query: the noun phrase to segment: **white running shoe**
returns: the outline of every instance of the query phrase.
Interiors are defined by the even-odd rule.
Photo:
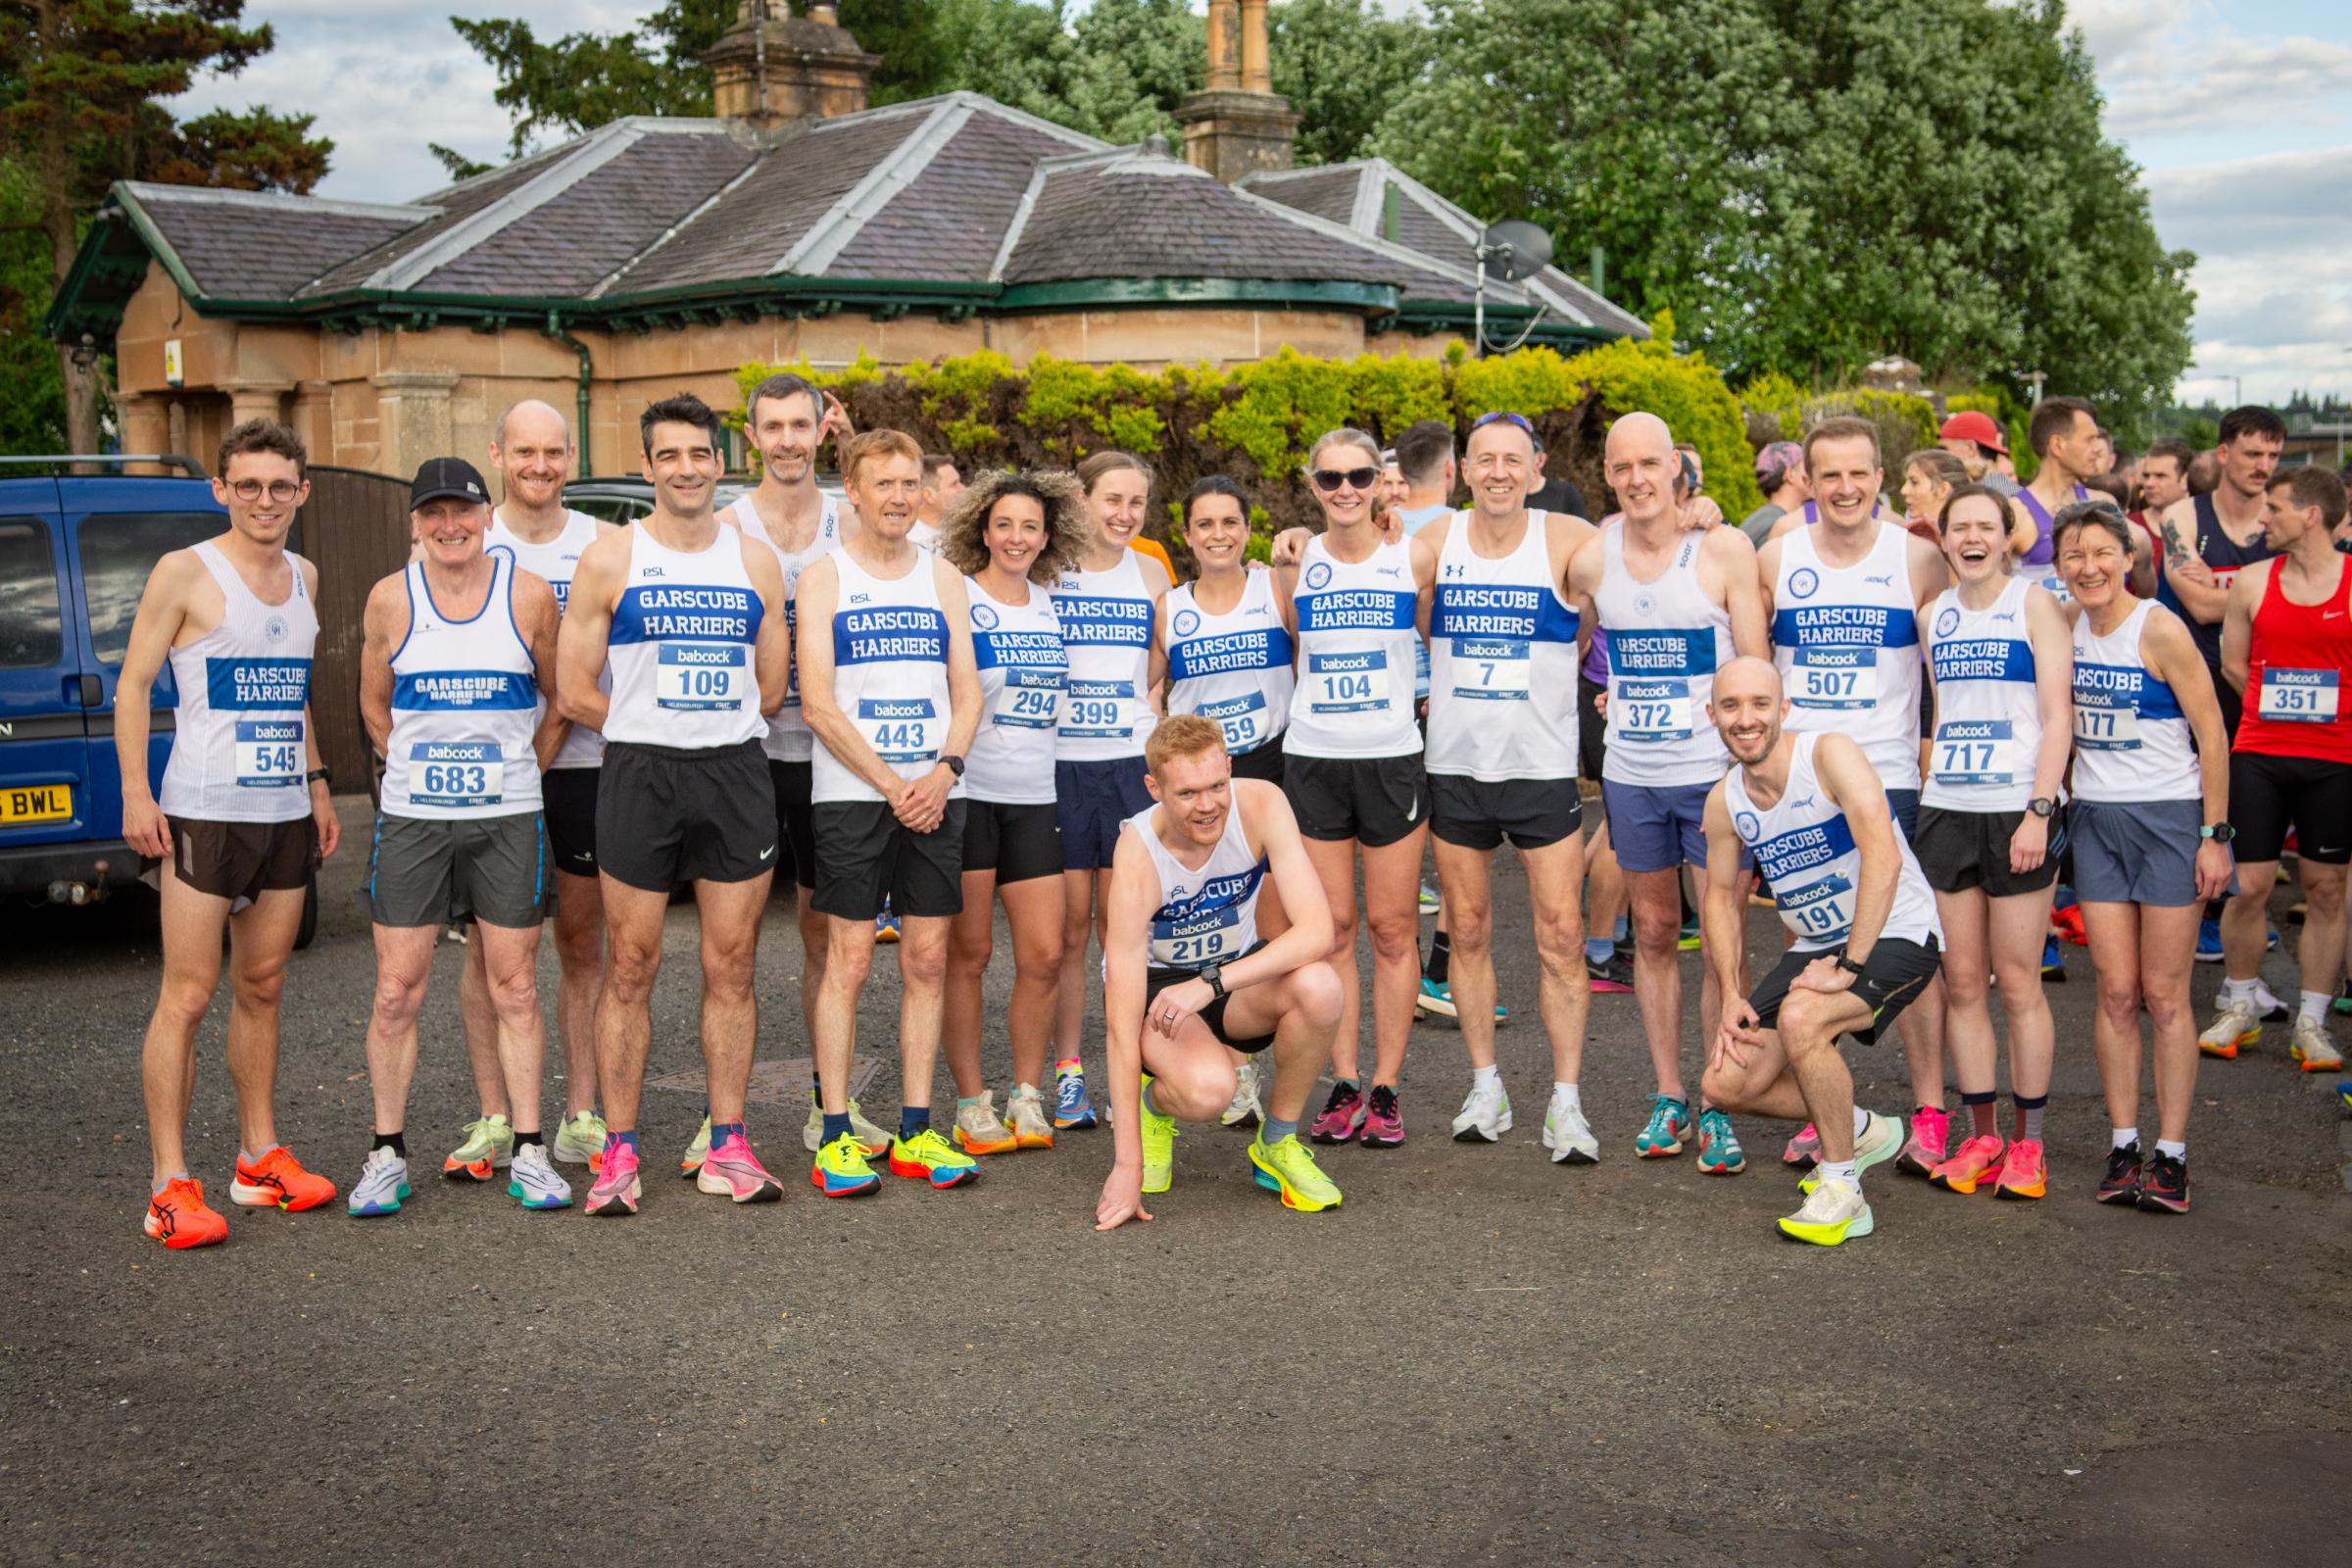
[[[1019,1148],[1015,1134],[997,1112],[993,1091],[986,1091],[968,1105],[960,1105],[956,1112],[952,1136],[956,1145],[969,1154],[984,1155],[1013,1152]]]
[[[1555,1098],[1548,1106],[1542,1135],[1543,1145],[1550,1151],[1553,1163],[1597,1163],[1598,1145],[1580,1106]]]
[[[1039,1088],[1034,1085],[1018,1085],[1007,1097],[1006,1118],[1020,1151],[1049,1150],[1054,1147],[1054,1129]]]
[[[1237,1068],[1235,1093],[1229,1105],[1220,1115],[1220,1124],[1226,1126],[1253,1126],[1262,1120],[1262,1108],[1259,1098],[1260,1087],[1257,1069],[1254,1062],[1245,1062]]]
[[[534,1143],[517,1147],[510,1165],[509,1195],[518,1200],[525,1209],[541,1210],[567,1207],[572,1203],[571,1188],[556,1171],[543,1145]]]
[[[1494,1142],[1513,1127],[1512,1113],[1506,1093],[1497,1079],[1484,1086],[1475,1082],[1460,1110],[1451,1122],[1452,1135],[1456,1141],[1474,1141]]]
[[[584,1110],[563,1118],[550,1147],[551,1159],[561,1163],[593,1165],[599,1162],[607,1137],[607,1124],[595,1110]]]
[[[2261,1015],[2256,1001],[2235,1000],[2223,1006],[2211,1024],[2198,1035],[2198,1044],[2201,1054],[2224,1058],[2234,1058],[2240,1049],[2257,1041],[2262,1033]]]
[[[1811,1190],[1797,1212],[1776,1222],[1783,1234],[1792,1240],[1825,1247],[1836,1247],[1846,1241],[1872,1234],[1876,1220],[1859,1188],[1838,1182],[1821,1182]]]
[[[2289,1054],[2298,1061],[2303,1072],[2336,1071],[2343,1067],[2343,1059],[2327,1024],[2321,1020],[2304,1017],[2297,1020]]]
[[[370,1151],[360,1177],[351,1189],[348,1203],[350,1213],[359,1218],[397,1213],[403,1201],[413,1196],[405,1158],[388,1147],[379,1146]]]

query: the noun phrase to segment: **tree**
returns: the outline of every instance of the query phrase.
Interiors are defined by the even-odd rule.
[[[1299,165],[1345,162],[1364,155],[1383,117],[1405,92],[1428,77],[1433,42],[1429,25],[1416,15],[1393,16],[1372,0],[1293,0],[1270,8],[1270,64],[1273,85],[1300,116],[1295,157]]]
[[[33,330],[74,260],[83,223],[116,179],[130,178],[305,192],[324,174],[332,143],[309,136],[311,117],[219,111],[178,123],[162,102],[186,91],[201,71],[232,74],[273,44],[269,26],[241,26],[242,0],[35,0],[0,11],[0,162],[30,187],[10,203],[25,215],[17,226],[36,229],[47,251],[47,275],[27,288],[23,257],[12,249],[0,262],[0,313],[14,312]],[[42,409],[63,408],[63,428],[36,445],[64,444],[72,452],[96,451],[100,434],[97,378],[72,368],[73,345],[58,345],[30,384],[11,373],[6,396],[16,403],[4,420],[12,427],[46,420]]]
[[[2092,65],[2056,0],[1891,0],[1867,8],[1805,0],[1430,0],[1436,66],[1384,119],[1375,138],[1401,166],[1478,212],[1536,219],[1571,249],[1598,242],[1609,254],[1612,297],[1641,316],[1670,307],[1690,338],[1739,376],[1770,368],[1833,378],[1885,352],[1906,354],[1938,379],[2007,381],[2038,368],[2056,389],[2087,395],[2126,428],[2142,425],[2188,361],[2189,256],[2160,246],[2134,168],[2102,132]]]

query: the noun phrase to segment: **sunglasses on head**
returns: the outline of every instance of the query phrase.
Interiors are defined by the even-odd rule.
[[[1473,423],[1473,430],[1498,420],[1506,421],[1533,435],[1533,426],[1529,419],[1519,414],[1507,411],[1493,411],[1479,416]]]
[[[1379,477],[1380,470],[1373,466],[1361,466],[1344,470],[1318,468],[1312,471],[1311,478],[1315,485],[1325,493],[1335,493],[1345,485],[1359,490],[1368,490]]]

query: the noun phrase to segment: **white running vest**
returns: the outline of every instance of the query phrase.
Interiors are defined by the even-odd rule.
[[[762,742],[763,753],[772,760],[797,762],[809,760],[814,747],[813,733],[808,729],[802,711],[797,652],[797,586],[800,573],[811,562],[839,547],[841,540],[838,500],[821,492],[821,511],[812,543],[799,552],[784,552],[768,532],[749,493],[739,499],[721,515],[748,536],[765,543],[776,553],[784,578],[784,608],[788,637],[794,638],[796,654],[783,706],[767,721],[767,730]]]
[[[1059,761],[1098,760],[1140,757],[1156,720],[1149,702],[1149,675],[1155,605],[1141,570],[1141,555],[1125,549],[1117,564],[1103,572],[1065,567],[1052,593],[1068,660],[1068,683],[1059,718],[1056,755]]]
[[[1238,788],[1221,836],[1204,864],[1198,870],[1185,867],[1166,848],[1152,822],[1157,806],[1127,819],[1126,829],[1136,834],[1151,858],[1161,886],[1161,898],[1149,922],[1149,963],[1153,969],[1197,970],[1238,959],[1257,944],[1255,910],[1268,861],[1249,851]]]
[[[1029,582],[1027,604],[1014,607],[997,600],[976,578],[967,577],[968,615],[983,699],[982,718],[968,755],[963,784],[969,800],[1011,805],[1052,804],[1055,799],[1056,731],[1066,684],[1067,661],[1053,599],[1045,588]]]
[[[871,575],[845,550],[834,554],[840,580],[840,604],[833,617],[834,682],[837,705],[879,758],[904,778],[915,779],[937,765],[952,723],[948,667],[949,632],[934,577],[935,557],[918,549],[906,575],[894,580]],[[812,757],[812,802],[879,802],[881,795],[819,743]],[[962,798],[966,785],[959,778],[950,791],[950,799]]]
[[[305,710],[318,622],[297,561],[287,557],[293,591],[280,605],[265,604],[250,590],[229,561],[210,540],[191,547],[222,592],[223,612],[220,625],[188,644],[172,650],[168,659],[177,696],[173,737],[157,803],[168,816],[212,821],[275,822],[310,815]]]
[[[531,653],[514,622],[512,601],[514,559],[503,552],[490,556],[493,576],[480,611],[463,621],[446,617],[434,603],[421,562],[405,568],[412,626],[390,662],[394,682],[380,802],[386,816],[434,819],[486,818],[537,811],[542,804],[540,774],[532,743],[541,709]]]
[[[1328,759],[1373,759],[1415,755],[1423,751],[1422,737],[1414,717],[1414,659],[1421,642],[1416,623],[1418,590],[1408,539],[1379,544],[1365,561],[1351,564],[1336,560],[1319,534],[1305,544],[1294,598],[1298,664],[1284,751],[1290,755]]]
[[[1786,726],[1796,733],[1837,731],[1856,739],[1889,790],[1917,790],[1922,667],[1908,557],[1910,534],[1901,526],[1880,521],[1877,538],[1861,562],[1846,567],[1832,567],[1817,554],[1814,527],[1784,535],[1778,575],[1773,587],[1772,654],[1791,707]]]
[[[1426,765],[1429,772],[1485,780],[1574,780],[1578,764],[1578,614],[1563,599],[1551,569],[1545,512],[1530,511],[1524,539],[1510,555],[1493,560],[1478,555],[1472,546],[1473,514],[1459,513],[1449,527],[1439,564],[1430,628],[1432,671]]]
[[[1976,812],[2018,811],[2031,802],[2043,728],[2036,687],[2036,667],[2027,622],[2028,581],[2013,578],[1989,608],[1972,612],[1961,602],[1958,587],[1945,590],[1930,607],[1929,656],[1934,676],[1936,722],[1923,806]]]
[[[1653,583],[1635,580],[1626,565],[1623,543],[1625,524],[1621,517],[1603,525],[1601,580],[1593,596],[1596,620],[1608,638],[1608,704],[1603,777],[1612,782],[1649,787],[1713,784],[1730,768],[1729,755],[1708,713],[1714,675],[1734,655],[1728,609],[1707,595],[1696,574],[1703,533],[1683,533],[1667,567]]]
[[[1813,766],[1818,734],[1791,734],[1792,754],[1786,788],[1771,808],[1758,808],[1747,791],[1744,770],[1735,767],[1726,778],[1726,799],[1737,832],[1769,884],[1782,920],[1794,937],[1791,948],[1801,952],[1835,949],[1847,941],[1857,903],[1862,858],[1844,811],[1828,801]],[[1880,936],[1921,944],[1942,935],[1934,897],[1898,822],[1892,834],[1899,860],[1896,890]]]
[[[2086,611],[2074,626],[2073,726],[2075,794],[2080,799],[2095,803],[2128,804],[2202,799],[2201,782],[2188,725],[2170,685],[2146,667],[2140,650],[2142,630],[2154,604],[2141,600],[2112,635],[2095,635]]]
[[[688,750],[718,750],[765,734],[754,651],[765,610],[746,566],[745,550],[758,547],[722,526],[710,546],[698,553],[680,553],[658,544],[642,522],[632,525],[630,563],[611,627],[608,660],[612,694],[604,733],[607,740]]]
[[[1167,595],[1169,713],[1196,713],[1220,724],[1229,754],[1240,756],[1278,742],[1290,715],[1296,682],[1293,639],[1284,625],[1274,597],[1272,572],[1261,568],[1249,570],[1242,595],[1233,612],[1215,615],[1200,607],[1192,584],[1175,586]]]
[[[534,545],[514,534],[495,509],[484,540],[485,549],[510,551],[518,566],[549,581],[561,612],[567,607],[569,587],[582,553],[598,537],[599,519],[585,514],[567,511],[565,527],[552,540]],[[601,765],[604,738],[596,731],[575,723],[570,727],[550,770]],[[610,669],[600,672],[599,688],[610,696]]]

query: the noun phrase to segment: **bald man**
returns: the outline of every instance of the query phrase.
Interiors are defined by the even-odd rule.
[[[565,1063],[564,1112],[550,1146],[554,1160],[593,1167],[600,1158],[606,1131],[598,1106],[598,1069],[593,1020],[604,961],[603,905],[595,856],[595,809],[604,743],[597,732],[575,724],[541,780],[548,849],[557,875],[556,945],[560,967],[556,1016]],[[484,539],[485,551],[508,550],[518,566],[550,582],[561,613],[582,551],[611,524],[565,507],[562,497],[575,458],[573,438],[564,415],[543,401],[527,399],[509,408],[498,419],[488,457],[502,493]],[[497,1019],[486,977],[483,943],[470,941],[461,983],[461,1008],[481,1109],[464,1144],[445,1158],[444,1173],[450,1179],[487,1181],[510,1160],[514,1135],[497,1046]]]
[[[1712,685],[1711,721],[1736,765],[1706,800],[1707,870],[1703,916],[1709,961],[1726,1002],[1709,1053],[1702,1091],[1716,1106],[1817,1125],[1822,1155],[1799,1211],[1777,1222],[1785,1236],[1814,1245],[1833,1246],[1872,1232],[1875,1218],[1861,1192],[1861,1172],[1895,1155],[1904,1142],[1901,1122],[1855,1106],[1851,1077],[1834,1043],[1843,1034],[1869,1046],[1936,975],[1941,935],[1934,895],[1894,820],[1885,788],[1859,744],[1838,731],[1790,732],[1781,675],[1767,660],[1742,657],[1723,667]],[[1750,996],[1738,996],[1747,891],[1743,856],[1762,871],[1793,943]]]
[[[1674,494],[1682,464],[1667,423],[1650,414],[1631,414],[1618,419],[1607,436],[1604,470],[1623,512],[1580,548],[1568,566],[1568,596],[1582,622],[1608,634],[1608,678],[1602,793],[1608,830],[1628,885],[1635,940],[1635,992],[1657,1081],[1652,1113],[1634,1144],[1640,1157],[1676,1156],[1695,1131],[1702,1173],[1735,1175],[1746,1162],[1727,1114],[1703,1104],[1694,1123],[1681,1071],[1682,982],[1679,965],[1682,865],[1708,865],[1703,803],[1731,764],[1707,712],[1715,673],[1736,655],[1760,656],[1767,651],[1766,621],[1755,548],[1738,528],[1687,529]],[[1716,967],[1706,966],[1701,1014],[1712,1021],[1721,1007]],[[1724,958],[1737,974],[1744,947],[1736,940]]]

